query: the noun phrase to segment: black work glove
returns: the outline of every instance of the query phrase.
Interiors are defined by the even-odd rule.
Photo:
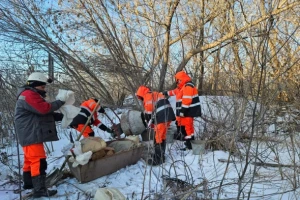
[[[102,106],[101,106],[98,112],[101,113],[105,113],[104,107]]]
[[[94,137],[95,135],[95,133],[94,132],[90,132],[88,135],[91,137]]]
[[[64,115],[61,113],[54,112],[53,115],[55,121],[62,121]]]
[[[169,97],[168,92],[168,91],[163,91],[162,94],[167,97],[168,95]]]
[[[58,106],[59,108],[65,104],[65,101],[57,100],[52,103],[56,102],[54,103],[58,104]]]

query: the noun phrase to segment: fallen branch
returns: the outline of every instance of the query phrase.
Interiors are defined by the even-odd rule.
[[[292,167],[296,167],[299,168],[300,166],[296,165],[288,165],[282,164],[268,163],[254,162],[250,163],[257,166],[272,167],[290,167],[288,168]]]
[[[289,165],[281,164],[271,163],[255,162],[251,162],[250,164],[258,166],[269,167],[285,167],[292,168],[297,167],[295,168],[300,168],[300,166],[296,165]],[[240,161],[236,161],[224,159],[218,159],[219,162],[228,163],[226,162],[231,163],[235,163]]]

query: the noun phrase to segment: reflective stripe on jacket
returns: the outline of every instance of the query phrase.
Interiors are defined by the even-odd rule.
[[[148,92],[143,96],[144,100],[143,101],[145,112],[145,114],[150,114],[154,115],[151,117],[154,119],[153,123],[157,124],[175,120],[175,115],[173,110],[171,106],[169,101],[161,93],[155,92]]]
[[[195,87],[193,83],[189,81],[180,89],[177,88],[173,90],[168,91],[168,96],[172,96],[176,95],[176,116],[180,116],[180,111],[184,111],[184,116],[187,117],[197,117],[201,116],[201,107],[197,89]]]
[[[17,96],[17,100],[15,110],[15,114],[14,118],[15,124],[15,130],[18,137],[19,142],[21,146],[25,146],[38,143],[58,140],[57,132],[55,122],[54,115],[54,111],[59,109],[63,105],[62,101],[57,100],[51,103],[46,102],[44,98],[40,95],[36,89],[29,87],[24,87],[19,89]]]
[[[80,106],[81,109],[79,113],[73,120],[70,125],[71,126],[76,127],[80,124],[85,124],[95,108],[97,104],[97,103],[94,99],[90,99],[88,100],[83,102]],[[98,119],[98,111],[99,111],[101,107],[99,104],[98,107],[94,113],[88,125],[93,125],[103,130],[106,130],[107,127]]]

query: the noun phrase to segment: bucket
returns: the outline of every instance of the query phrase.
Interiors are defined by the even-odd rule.
[[[140,111],[132,110],[126,110],[121,116],[120,122],[123,132],[127,135],[137,135],[142,134],[145,129],[146,129],[141,118],[141,113]]]
[[[170,126],[167,132],[166,137],[166,143],[170,143],[170,144],[174,142],[174,135],[177,134],[177,130],[176,126]]]
[[[193,140],[191,141],[193,153],[195,155],[200,155],[204,154],[205,150],[205,145],[206,141],[204,140]]]

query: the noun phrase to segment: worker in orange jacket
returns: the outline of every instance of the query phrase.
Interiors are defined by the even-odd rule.
[[[192,149],[191,140],[194,140],[194,122],[193,124],[194,117],[201,117],[201,109],[200,102],[197,89],[193,83],[191,82],[191,78],[183,70],[175,74],[175,80],[177,85],[177,89],[162,92],[166,96],[172,96],[176,95],[176,112],[177,132],[180,137],[175,139],[181,139],[185,140],[185,145],[186,147],[181,150]]]
[[[70,124],[71,127],[76,129],[77,131],[81,132],[92,112],[95,108],[97,104],[98,100],[99,99],[94,98],[90,98],[90,99],[83,102],[80,106],[81,109],[79,113],[73,120]],[[85,138],[90,136],[93,137],[95,135],[93,130],[91,127],[92,125],[97,127],[104,131],[108,132],[109,133],[113,136],[114,136],[114,134],[113,130],[109,128],[101,122],[98,118],[98,112],[101,113],[105,113],[105,111],[103,107],[99,105],[96,109],[96,112],[94,112],[93,116],[82,134]]]
[[[165,159],[166,139],[166,134],[171,122],[175,120],[175,115],[173,110],[168,100],[164,96],[164,95],[158,92],[152,91],[147,87],[142,85],[138,89],[136,93],[137,98],[143,101],[144,111],[144,116],[146,121],[148,125],[154,124],[155,137],[154,142],[154,153],[151,159],[148,160],[148,164],[153,165],[158,165],[164,163]]]

